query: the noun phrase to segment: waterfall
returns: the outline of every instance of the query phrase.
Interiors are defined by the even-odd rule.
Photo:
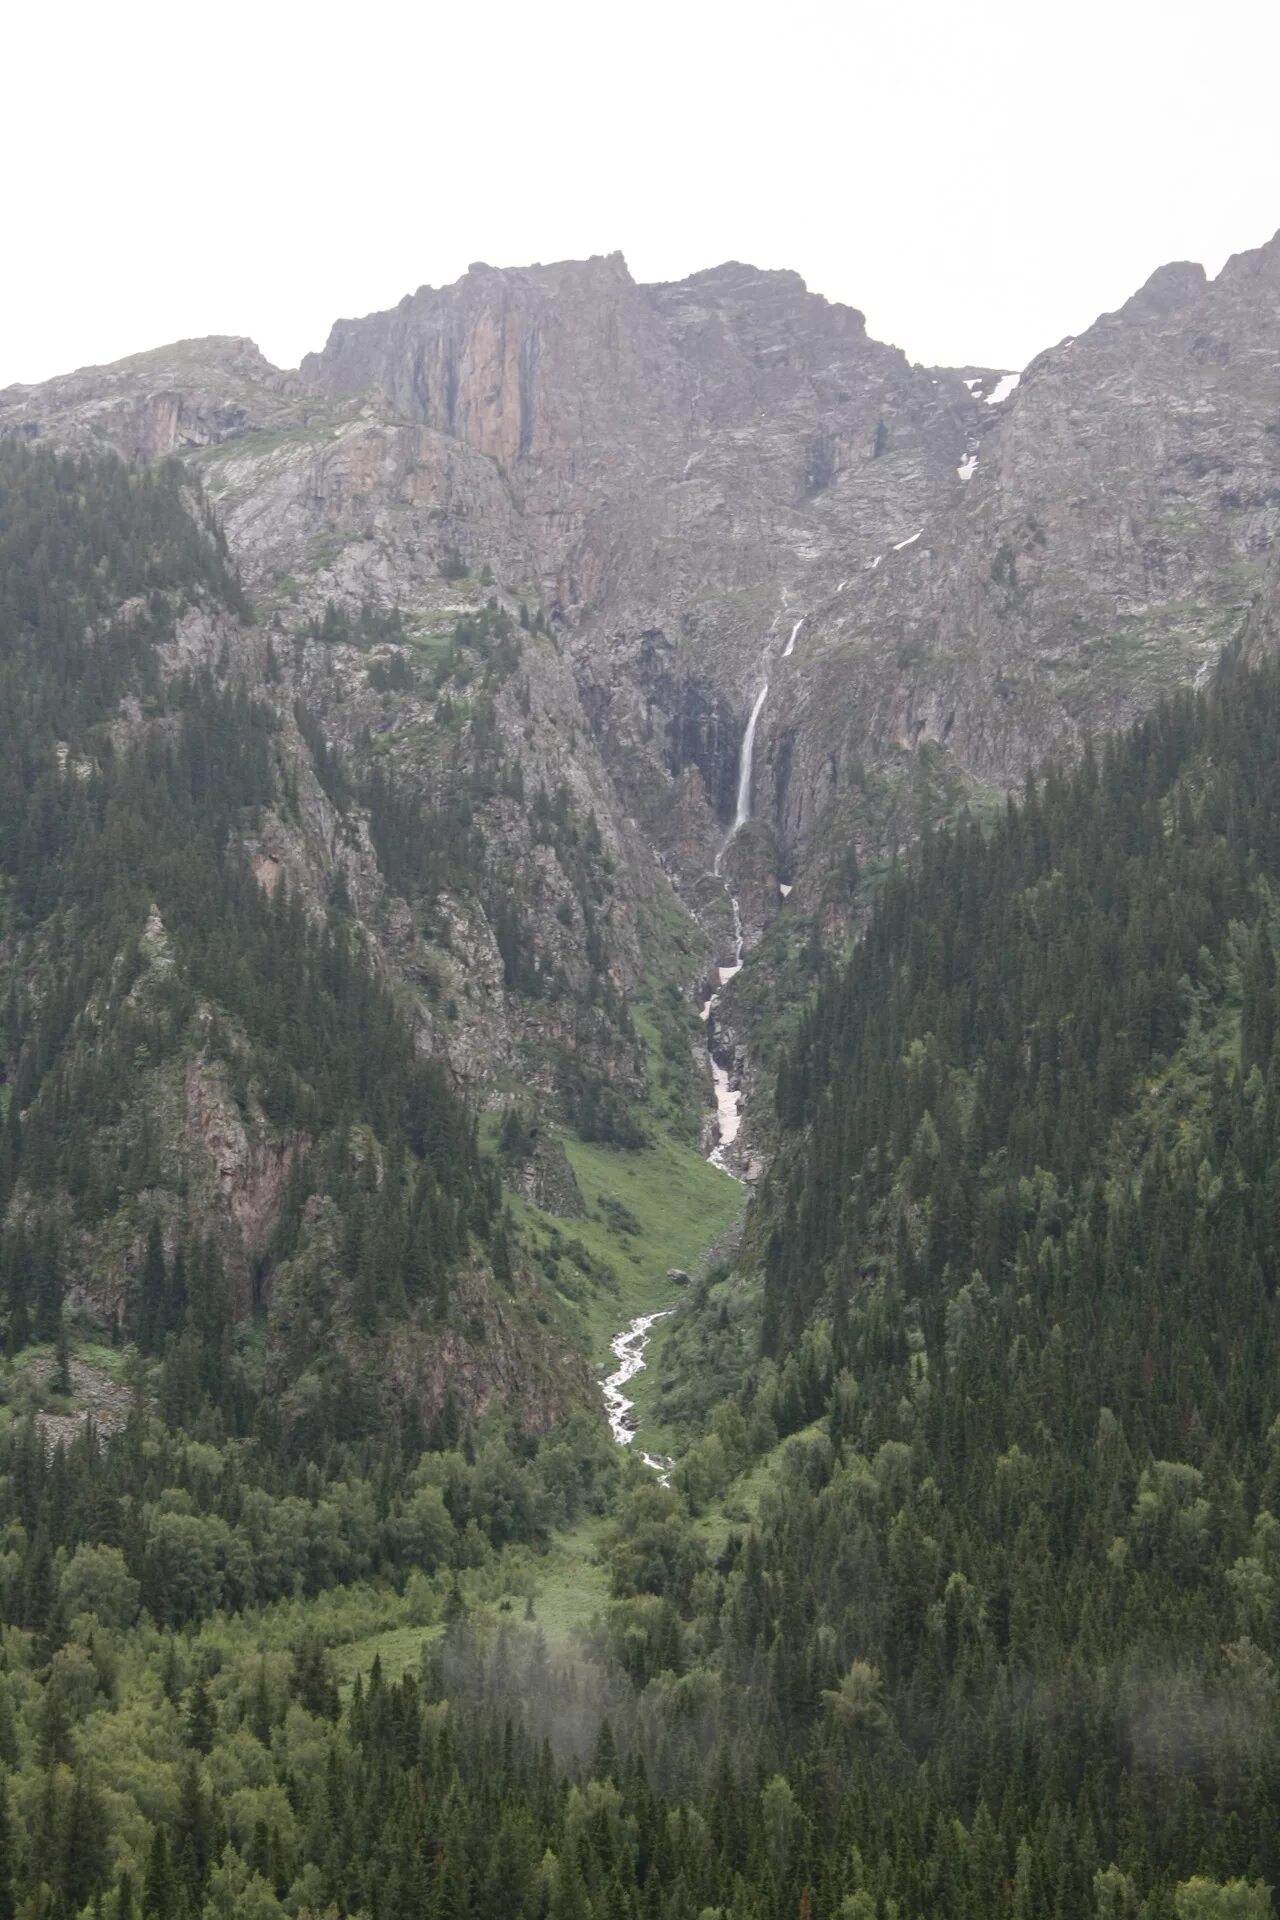
[[[742,745],[735,814],[728,836],[721,851],[721,859],[736,835],[750,817],[751,791],[754,745],[759,718],[769,690],[767,679],[761,686],[750,714]]]
[[[634,1404],[622,1390],[645,1365],[645,1353],[654,1324],[673,1309],[636,1317],[610,1344],[618,1364],[617,1370],[601,1383],[611,1432],[616,1443],[629,1446],[634,1436]],[[714,873],[722,880],[732,913],[734,947],[732,965],[718,967],[720,989],[741,970],[746,944],[739,900],[722,875],[723,860],[736,836],[750,818],[754,748],[759,719],[769,691],[767,678],[756,695],[742,740],[735,811],[732,823],[714,861]],[[727,1163],[726,1153],[736,1139],[741,1123],[742,1093],[730,1087],[730,1068],[717,1059],[714,1047],[714,1017],[719,991],[712,993],[700,1011],[707,1030],[707,1047],[714,1087],[717,1121],[717,1142],[707,1156],[709,1161],[736,1179],[740,1178]],[[644,1461],[666,1485],[673,1462],[642,1453]],[[792,626],[783,657],[791,654],[804,619],[802,615]]]
[[[757,694],[743,738],[734,819],[714,861],[714,874],[722,879],[732,912],[734,935],[733,963],[718,969],[721,989],[740,970],[743,961],[745,940],[739,901],[723,877],[722,862],[738,832],[750,817],[754,745],[759,718],[770,688],[766,679]],[[725,1158],[725,1150],[734,1142],[740,1126],[742,1094],[729,1088],[729,1069],[716,1058],[713,1042],[715,1008],[719,998],[718,992],[709,997],[701,1013],[707,1028],[707,1045],[715,1092],[718,1139],[708,1158],[725,1172],[731,1172]]]
[[[734,819],[714,864],[715,874],[720,875],[723,858],[734,838],[750,817],[754,745],[759,718],[769,691],[769,683],[767,679],[761,685],[750,714],[743,739]],[[787,658],[793,654],[797,638],[807,616],[801,615],[793,623],[782,657]],[[741,961],[740,924],[737,959]],[[737,903],[734,899],[735,924],[738,924]]]
[[[745,940],[739,900],[723,877],[723,862],[736,836],[750,818],[754,748],[759,719],[770,688],[766,678],[756,696],[743,738],[734,819],[714,861],[714,873],[723,882],[732,911],[734,934],[733,964],[718,968],[721,989],[742,968]],[[709,998],[701,1012],[707,1027],[707,1042],[715,1092],[718,1124],[718,1142],[708,1157],[715,1164],[729,1172],[724,1153],[737,1137],[741,1118],[742,1095],[729,1086],[729,1069],[717,1060],[714,1049],[714,1015],[719,996],[718,991]],[[782,658],[790,657],[806,617],[802,614],[793,622]]]
[[[654,1324],[674,1309],[666,1309],[636,1318],[614,1338],[610,1348],[619,1365],[601,1384],[613,1440],[626,1447],[634,1439],[634,1404],[623,1390],[645,1366],[645,1354]],[[740,970],[744,959],[745,937],[739,900],[722,874],[723,860],[736,836],[750,818],[754,749],[759,720],[770,688],[767,678],[759,688],[743,735],[735,809],[732,824],[714,859],[714,873],[722,882],[731,908],[734,946],[732,964],[717,968],[721,990]],[[720,996],[718,990],[709,996],[700,1012],[707,1029],[707,1049],[713,1080],[717,1121],[717,1141],[706,1158],[735,1179],[742,1179],[729,1165],[725,1154],[739,1135],[743,1094],[730,1086],[730,1067],[718,1060],[714,1048],[714,1014]],[[673,1462],[642,1453],[642,1459],[664,1485],[668,1483]],[[791,656],[804,619],[802,615],[793,625],[782,657]]]

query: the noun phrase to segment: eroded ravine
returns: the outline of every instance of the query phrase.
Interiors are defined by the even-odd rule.
[[[727,1159],[741,1128],[743,1093],[731,1085],[731,1067],[716,1050],[715,1012],[724,986],[741,970],[744,956],[744,931],[739,898],[732,890],[724,870],[724,861],[737,835],[750,818],[755,744],[758,725],[771,684],[764,678],[751,710],[742,743],[734,816],[728,832],[716,856],[712,869],[724,888],[731,909],[734,934],[733,963],[718,968],[719,988],[711,994],[701,1009],[715,1098],[716,1116],[716,1140],[707,1156],[711,1163],[738,1180],[742,1177]],[[802,615],[794,620],[781,658],[791,658],[806,616]]]
[[[727,1160],[741,1127],[743,1092],[731,1085],[731,1068],[717,1055],[715,1041],[715,1011],[723,988],[742,969],[745,939],[740,902],[723,870],[725,858],[736,836],[750,818],[755,741],[760,718],[769,692],[769,680],[765,678],[757,692],[743,737],[733,821],[714,861],[713,871],[723,885],[731,909],[734,938],[732,963],[718,967],[719,985],[701,1008],[714,1091],[716,1116],[714,1142],[706,1156],[710,1163],[740,1182],[743,1178]],[[611,1350],[619,1366],[601,1382],[607,1418],[616,1444],[631,1446],[635,1437],[634,1403],[623,1390],[645,1368],[647,1350],[655,1324],[675,1311],[673,1307],[639,1315],[611,1341]],[[641,1450],[641,1459],[665,1482],[674,1463]],[[805,618],[794,620],[782,658],[790,658]]]

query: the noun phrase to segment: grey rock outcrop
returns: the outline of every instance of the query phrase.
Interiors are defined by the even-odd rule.
[[[508,272],[475,266],[454,288],[420,290],[391,313],[337,323],[323,352],[305,360],[301,376],[311,391],[340,399],[376,389],[398,411],[498,462],[520,507],[542,594],[570,640],[583,698],[626,805],[691,879],[707,864],[715,830],[732,812],[738,745],[765,651],[783,642],[782,622],[834,591],[841,568],[853,569],[963,491],[958,469],[989,421],[980,397],[960,375],[911,367],[898,350],[868,339],[862,314],[808,293],[799,277],[732,263],[669,286],[638,287],[618,256]],[[685,774],[692,771],[710,811],[692,834]]]
[[[1209,279],[1185,262],[1161,268],[1120,310],[1037,357],[1015,386],[992,369],[922,369],[868,336],[860,313],[810,294],[797,275],[730,263],[671,285],[637,286],[620,255],[507,271],[476,265],[453,288],[421,288],[390,312],[341,322],[295,375],[276,372],[243,340],[192,342],[0,396],[0,431],[115,448],[132,460],[177,453],[200,470],[259,609],[258,676],[271,638],[284,714],[301,698],[350,765],[383,764],[397,782],[434,796],[454,777],[437,689],[419,669],[460,610],[526,602],[551,630],[522,637],[520,665],[493,697],[496,740],[529,794],[564,781],[579,817],[593,815],[617,886],[597,928],[607,978],[625,995],[653,961],[652,925],[681,906],[694,933],[684,964],[691,989],[733,942],[725,890],[708,876],[733,811],[745,719],[765,678],[750,827],[728,856],[750,950],[781,910],[847,932],[849,851],[875,862],[966,802],[985,804],[1020,784],[1028,765],[1135,716],[1169,687],[1205,677],[1225,641],[1270,647],[1280,632],[1280,237]],[[584,991],[584,925],[556,857],[531,834],[527,805],[495,793],[481,804],[485,840],[504,872],[520,872],[548,965],[567,986],[556,1006],[511,989],[481,901],[446,897],[428,930],[387,889],[364,822],[331,806],[298,747],[302,820],[265,822],[256,855],[298,876],[316,897],[338,868],[386,967],[417,996],[423,1034],[486,1099],[514,1082],[553,1099],[558,1061],[586,1044],[624,1090],[640,1071],[620,1037],[590,1039],[565,1013]],[[407,638],[372,649],[308,637],[327,604],[402,609]],[[750,962],[717,1016],[749,1061]]]
[[[872,852],[913,829],[888,820],[867,773],[876,766],[957,796],[1015,788],[1038,759],[1133,718],[1173,685],[1204,677],[1263,592],[1280,522],[1280,236],[1258,252],[1233,258],[1214,282],[1188,264],[1161,268],[1123,308],[1035,359],[996,414],[965,490],[926,519],[919,540],[859,577],[806,622],[803,666],[771,695],[766,773],[784,857],[802,869],[823,842],[860,836]]]

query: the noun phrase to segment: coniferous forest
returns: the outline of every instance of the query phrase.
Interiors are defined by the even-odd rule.
[[[82,1268],[115,1220],[146,1245],[115,1322],[93,1330],[121,1380],[119,1414],[58,1428],[15,1399],[0,1409],[0,1920],[271,1920],[1084,1920],[1264,1920],[1280,1880],[1280,769],[1280,669],[1227,658],[1213,682],[1037,780],[994,822],[933,831],[878,886],[858,944],[826,966],[776,1075],[777,1154],[749,1209],[741,1252],[693,1284],[666,1358],[681,1455],[668,1486],[617,1452],[588,1398],[542,1429],[449,1406],[430,1427],[371,1398],[359,1359],[415,1331],[443,1342],[474,1309],[479,1275],[501,1295],[532,1288],[530,1219],[503,1204],[496,1155],[367,953],[347,906],[261,886],[243,852],[257,810],[285,802],[302,751],[323,783],[344,778],[314,727],[251,693],[235,662],[253,617],[213,516],[177,465],[147,472],[0,443],[0,1208],[0,1304],[10,1359],[39,1346],[68,1378],[84,1343]],[[245,1296],[214,1238],[176,1228],[182,1196],[164,1208],[164,1128],[135,1118],[192,1039],[299,1149],[271,1242]],[[380,781],[365,794],[374,842],[416,884],[474,856],[460,830],[434,855],[431,822]],[[546,1573],[570,1540],[601,1603],[562,1632]],[[193,615],[226,635],[225,658],[192,669],[177,639]],[[513,908],[501,956],[527,971]]]

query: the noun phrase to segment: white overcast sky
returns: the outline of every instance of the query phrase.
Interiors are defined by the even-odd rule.
[[[1122,301],[1164,260],[1193,257],[1215,273],[1229,253],[1267,240],[1280,225],[1280,0],[773,0],[668,0],[414,5],[116,0],[11,0],[3,30],[5,189],[0,227],[0,387],[201,333],[247,333],[281,366],[322,344],[332,318],[383,308],[420,284],[453,281],[473,259],[512,265],[622,249],[637,279],[671,279],[730,258],[798,269],[814,290],[863,308],[871,331],[922,361],[1013,366]]]

